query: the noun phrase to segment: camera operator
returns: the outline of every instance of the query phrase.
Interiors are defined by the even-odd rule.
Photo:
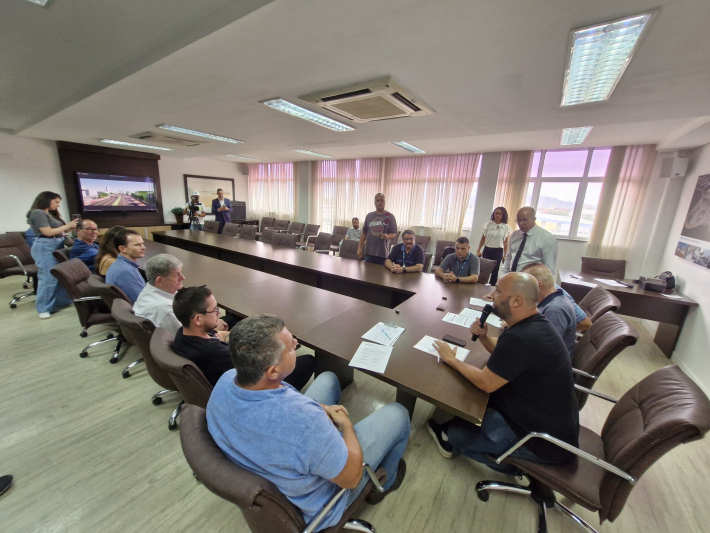
[[[189,202],[184,209],[183,214],[189,216],[190,226],[190,230],[202,230],[202,220],[205,216],[205,207],[199,200],[199,194],[193,193]]]

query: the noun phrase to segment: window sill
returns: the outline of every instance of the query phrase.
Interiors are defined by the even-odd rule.
[[[569,237],[555,236],[556,240],[561,241],[567,241],[584,243],[588,243],[590,239],[586,238],[575,238]]]

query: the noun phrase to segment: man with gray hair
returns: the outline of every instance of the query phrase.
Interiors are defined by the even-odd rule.
[[[185,277],[182,273],[182,261],[169,254],[158,254],[150,259],[146,264],[145,271],[148,282],[139,295],[133,307],[135,315],[149,319],[157,327],[161,327],[167,330],[174,336],[180,327],[180,323],[175,316],[172,305],[175,293],[181,288]]]
[[[537,311],[544,316],[556,329],[571,355],[575,345],[577,324],[575,310],[573,304],[565,297],[564,292],[561,288],[556,288],[555,281],[552,273],[548,267],[540,263],[532,263],[523,268],[522,272],[529,274],[537,280],[539,292]]]
[[[233,462],[273,482],[288,499],[302,511],[305,522],[309,523],[341,488],[350,489],[337,502],[315,530],[320,530],[337,524],[348,506],[359,496],[369,479],[363,468],[364,462],[374,469],[380,466],[388,473],[383,493],[371,492],[365,497],[368,503],[377,504],[389,493],[399,489],[406,472],[406,464],[402,458],[409,438],[410,426],[407,410],[400,404],[387,404],[353,426],[346,407],[337,405],[341,392],[338,380],[332,372],[321,373],[303,395],[284,381],[296,366],[295,350],[297,342],[280,318],[270,315],[259,315],[242,320],[231,332],[229,343],[234,369],[224,374],[213,390],[207,408],[208,430],[219,447]]]
[[[575,393],[571,362],[567,349],[551,323],[537,312],[538,285],[535,279],[527,273],[512,272],[498,279],[493,296],[493,313],[507,322],[508,328],[498,337],[488,336],[488,326],[475,320],[470,329],[484,348],[491,354],[483,369],[459,361],[447,343],[435,340],[434,344],[443,362],[451,366],[477,387],[491,395],[480,427],[457,417],[443,425],[429,420],[427,429],[433,438],[440,454],[448,459],[456,451],[503,473],[517,475],[521,472],[516,467],[504,463],[499,465],[489,459],[488,454],[497,456],[508,450],[522,438],[533,432],[546,433],[577,448],[579,435],[579,411]],[[533,438],[513,453],[514,457],[541,463],[559,463],[574,459],[573,454],[543,439]]]

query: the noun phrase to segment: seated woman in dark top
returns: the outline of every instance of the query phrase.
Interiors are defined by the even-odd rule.
[[[183,327],[178,330],[172,346],[175,353],[194,362],[213,386],[215,385],[223,373],[234,368],[229,351],[227,325],[219,319],[219,307],[210,289],[203,287],[186,287],[177,291],[173,301],[173,310],[176,317]],[[307,384],[315,369],[315,358],[311,355],[302,355],[297,357],[295,371],[284,380],[300,391]]]

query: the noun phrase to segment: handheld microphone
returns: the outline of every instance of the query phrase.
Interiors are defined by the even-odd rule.
[[[482,328],[493,309],[491,304],[488,304],[484,306],[480,319],[480,324]],[[472,341],[477,341],[478,337],[478,335],[472,335]]]

